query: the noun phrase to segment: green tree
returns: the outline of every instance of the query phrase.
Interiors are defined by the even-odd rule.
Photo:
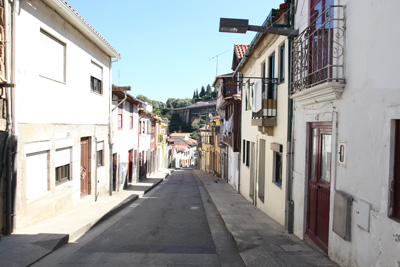
[[[207,94],[211,96],[212,92],[212,89],[209,83],[207,86],[207,91],[206,89]]]
[[[199,96],[200,98],[204,98],[202,97],[206,96],[206,92],[204,86],[202,86],[201,89]]]

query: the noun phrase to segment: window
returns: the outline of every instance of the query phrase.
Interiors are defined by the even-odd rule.
[[[250,152],[250,141],[247,141],[246,148],[246,166],[249,167],[250,165],[250,156],[249,158]]]
[[[90,81],[91,91],[100,94],[102,94],[102,77],[103,71],[101,67],[97,64],[93,62],[91,62],[91,74]]]
[[[104,165],[104,141],[100,142],[98,142],[97,145],[97,151],[96,155],[97,167],[105,166]]]
[[[335,20],[328,21],[332,18],[335,18],[334,13],[334,9],[328,9],[326,12],[327,7],[334,5],[334,0],[310,0],[310,31],[312,34],[309,38],[309,72],[311,75],[310,79],[312,83],[321,82],[332,76],[332,71],[333,55],[336,53],[333,51],[334,43],[334,35],[333,24]]]
[[[55,168],[56,166],[55,173],[55,177],[56,185],[71,180],[71,169],[70,171],[71,165],[71,148],[65,148],[61,149],[57,149],[56,151],[55,158]]]
[[[250,89],[250,81],[248,81],[245,85],[245,110],[251,110],[251,106]]]
[[[49,189],[49,185],[48,174],[49,173],[48,166],[48,151],[42,152],[34,153],[26,155],[26,200],[30,201],[34,200],[46,193]]]
[[[284,82],[285,78],[285,45],[283,44],[280,48],[279,66],[279,81],[280,83]]]
[[[40,59],[40,75],[47,78],[60,82],[65,82],[66,45],[52,36],[46,32],[40,29],[40,48],[41,48],[39,57]]]
[[[269,58],[269,78],[275,78],[275,53],[273,53]]]
[[[133,129],[133,104],[131,104],[129,105],[130,109],[130,119],[129,121],[130,125],[130,129]]]
[[[242,156],[242,160],[244,164],[246,161],[246,148],[245,144],[246,146],[246,142],[243,138]]]
[[[265,86],[266,70],[266,62],[264,61],[261,65],[261,77],[263,78],[262,83],[262,99],[266,99],[266,95],[265,94],[266,90]]]
[[[121,104],[118,108],[118,129],[122,129],[123,127],[123,104]]]
[[[394,152],[393,175],[393,179],[391,185],[392,194],[391,195],[391,207],[390,216],[395,219],[400,220],[400,120],[395,120],[394,143]]]
[[[91,89],[92,91],[97,93],[102,94],[102,85],[101,80],[98,79],[92,76],[91,77]]]
[[[284,147],[280,144],[275,143],[271,143],[271,150],[273,150],[273,165],[274,163],[273,170],[273,182],[280,186],[282,185],[282,147]]]

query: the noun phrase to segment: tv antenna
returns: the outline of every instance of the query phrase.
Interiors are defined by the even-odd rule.
[[[120,85],[120,74],[121,70],[119,68],[118,70],[118,85]]]
[[[210,61],[215,58],[216,58],[216,77],[218,74],[218,57],[223,54],[224,54],[229,51],[231,50],[227,50],[213,57],[209,58],[209,62]]]

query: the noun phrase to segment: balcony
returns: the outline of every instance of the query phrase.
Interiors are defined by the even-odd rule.
[[[263,79],[262,83],[261,88],[255,90],[255,96],[253,97],[252,116],[252,120],[251,122],[252,126],[267,127],[272,127],[277,125],[277,84],[276,86],[277,79],[273,78],[274,79]],[[252,86],[261,86],[255,84]]]
[[[297,37],[292,41],[292,63],[291,72],[292,76],[291,89],[291,97],[296,100],[304,104],[311,104],[330,101],[339,99],[343,91],[346,82],[345,75],[345,57],[344,53],[345,43],[345,10],[344,6],[338,5],[332,5],[323,10],[313,10],[313,14],[310,15],[312,20],[309,26]]]

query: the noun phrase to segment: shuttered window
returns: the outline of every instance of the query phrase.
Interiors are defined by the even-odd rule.
[[[62,148],[64,149],[60,149],[56,150],[55,164],[56,168],[56,184],[59,184],[66,181],[71,180],[71,148]]]
[[[57,81],[61,82],[65,82],[65,67],[66,59],[65,61],[66,49],[66,45],[49,34],[41,29],[40,34],[40,45],[41,49],[40,58],[40,75],[47,78]]]
[[[103,70],[100,66],[93,62],[91,62],[91,78],[90,76],[91,91],[101,94],[102,94],[102,80]]]
[[[44,152],[29,154],[26,157],[26,197],[27,201],[32,201],[36,199],[45,193],[49,190],[48,181],[48,152],[46,151]]]
[[[105,166],[104,165],[104,142],[102,141],[103,142],[98,142],[97,145],[97,167]]]

